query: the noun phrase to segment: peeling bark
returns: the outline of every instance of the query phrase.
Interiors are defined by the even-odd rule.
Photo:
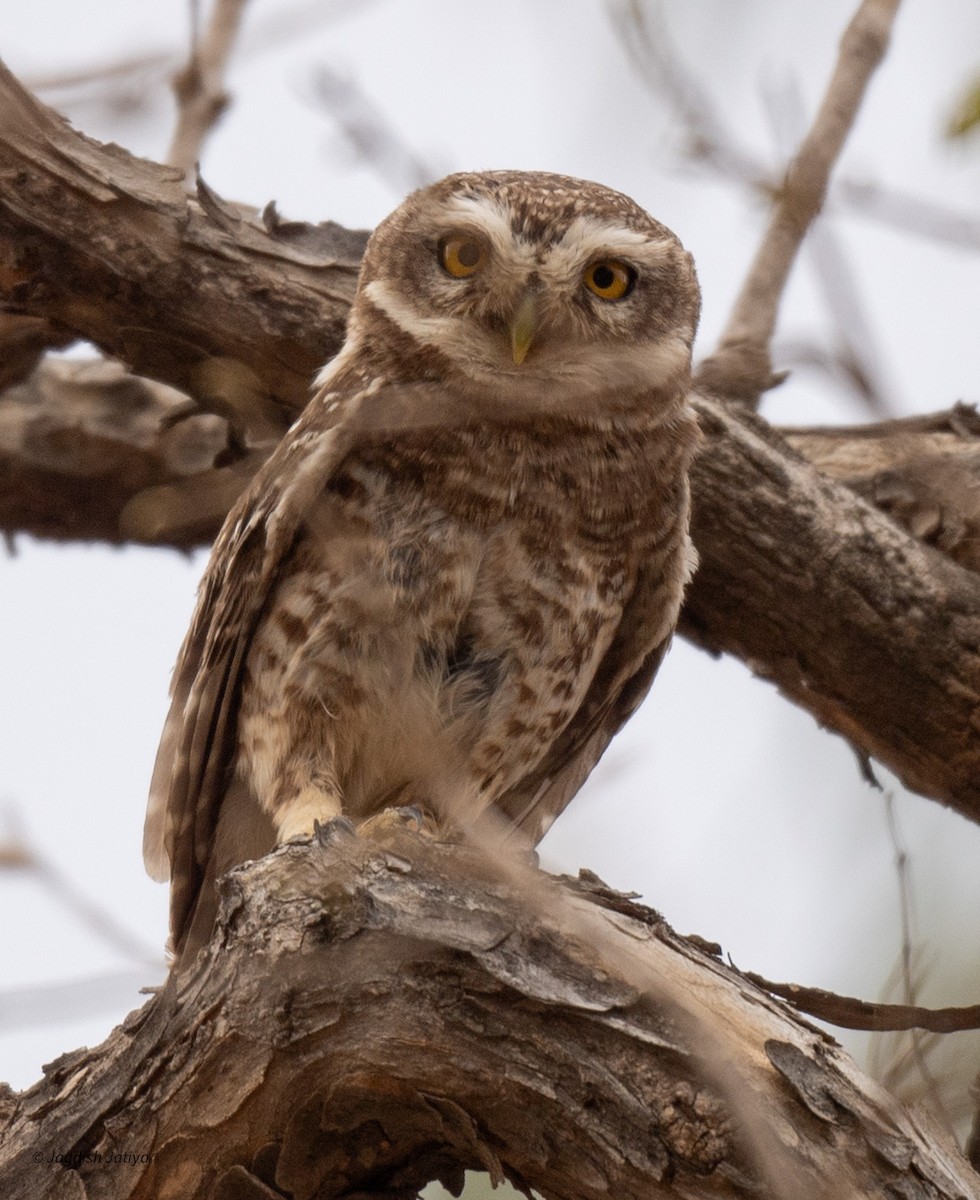
[[[913,536],[933,546],[973,571],[980,571],[980,417],[974,407],[959,404],[947,412],[866,425],[858,428],[814,428],[784,429],[780,431],[789,444],[823,472],[843,482],[886,513]]]
[[[393,829],[381,843],[347,835],[321,845],[290,846],[227,877],[220,933],[202,961],[169,984],[99,1048],[62,1056],[34,1088],[0,1102],[0,1187],[7,1198],[278,1197],[325,1200],[353,1196],[410,1197],[433,1177],[457,1191],[468,1167],[558,1200],[645,1197],[980,1197],[977,1179],[952,1146],[862,1075],[834,1042],[691,941],[676,936],[656,914],[588,879],[556,883],[548,914],[500,877],[482,853]],[[601,950],[569,938],[565,916],[570,911],[603,929]],[[629,959],[631,976],[650,978],[650,990],[619,981],[607,965]],[[730,1062],[711,1061],[706,1047],[723,1045]],[[75,1165],[47,1161],[59,1153]]]

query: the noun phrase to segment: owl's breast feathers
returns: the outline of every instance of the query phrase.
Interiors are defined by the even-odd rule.
[[[173,702],[157,761],[147,826],[148,861],[171,869],[173,946],[190,953],[206,938],[213,915],[213,878],[238,861],[272,847],[289,805],[310,792],[342,795],[344,809],[359,817],[386,803],[480,796],[533,843],[566,805],[649,686],[673,629],[692,561],[687,536],[687,467],[697,435],[693,418],[678,400],[668,418],[581,422],[547,417],[524,423],[439,420],[448,402],[437,384],[394,387],[396,405],[385,406],[385,388],[360,393],[396,426],[368,413],[359,428],[356,404],[335,418],[313,404],[229,516],[201,588],[200,602],[175,672]],[[426,420],[398,416],[408,390],[414,403],[432,401]]]
[[[446,811],[473,792],[522,821],[535,839],[558,809],[529,803],[521,784],[541,768],[575,719],[588,729],[611,698],[594,682],[609,657],[640,656],[661,645],[673,627],[686,575],[684,471],[686,448],[658,427],[594,428],[551,420],[528,426],[465,427],[370,440],[343,460],[310,510],[254,638],[243,676],[239,755],[265,809],[278,815],[310,786],[307,763],[317,758],[318,782],[342,795],[345,812],[362,819],[396,796]],[[644,607],[629,648],[616,643],[625,612],[636,601]],[[520,814],[505,799],[516,787],[522,796]]]

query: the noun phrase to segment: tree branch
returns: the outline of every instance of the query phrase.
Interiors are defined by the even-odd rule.
[[[838,60],[817,115],[787,171],[762,240],[716,350],[699,367],[696,383],[703,389],[753,402],[774,383],[769,349],[783,291],[803,238],[823,205],[830,174],[855,119],[871,76],[884,56],[899,0],[863,0],[842,38]]]
[[[187,182],[192,182],[205,138],[219,119],[229,101],[223,83],[226,67],[247,0],[214,0],[211,17],[205,36],[198,42],[195,29],[192,34],[192,51],[188,62],[173,78],[173,88],[178,106],[178,119],[167,156],[168,163],[182,171]]]
[[[972,571],[980,573],[980,417],[973,407],[958,405],[946,412],[849,428],[783,428],[779,431],[789,444],[823,472],[843,482],[886,513],[913,536],[933,546]]]
[[[110,356],[122,359],[136,372],[196,395],[200,368],[216,355],[234,360],[260,377],[269,408],[283,425],[303,407],[313,374],[339,347],[366,237],[328,222],[316,227],[282,222],[271,208],[259,219],[252,210],[222,202],[201,184],[196,198],[184,194],[181,172],[133,157],[117,146],[101,145],[73,131],[64,119],[37,103],[0,64],[0,301],[7,312],[43,317],[55,327],[91,341]]]
[[[235,496],[221,497],[216,506],[201,497],[203,483],[214,476],[213,466],[228,446],[227,424],[214,415],[188,413],[187,397],[164,385],[130,375],[121,364],[104,362],[62,362],[51,360],[40,365],[25,382],[5,391],[0,408],[0,527],[9,534],[22,531],[37,537],[104,541],[115,544],[132,540],[130,512],[147,510],[146,497],[160,494],[151,490],[183,482],[187,497],[196,499],[193,526],[172,519],[170,544],[186,548],[210,540]]]
[[[660,10],[641,6],[637,0],[610,0],[614,25],[628,58],[633,62],[640,80],[671,105],[674,129],[679,126],[688,143],[686,154],[691,161],[708,166],[720,177],[744,184],[761,195],[771,196],[779,190],[767,162],[739,140],[691,72],[684,68]],[[904,233],[975,251],[980,249],[980,221],[975,216],[866,179],[838,176],[830,187],[829,207],[867,216]]]
[[[798,704],[896,772],[910,788],[940,800],[974,820],[980,820],[980,738],[976,719],[980,706],[980,579],[922,544],[845,487],[835,483],[792,453],[777,432],[760,420],[729,411],[716,401],[700,398],[695,402],[707,443],[691,471],[694,500],[692,535],[701,559],[682,614],[682,631],[709,650],[733,653]]]
[[[464,1168],[479,1168],[555,1199],[772,1197],[745,1154],[739,1117],[699,1071],[698,1020],[724,1026],[743,1073],[744,1099],[765,1114],[771,1152],[790,1172],[790,1195],[980,1197],[976,1179],[945,1137],[924,1129],[856,1068],[835,1043],[716,959],[674,934],[657,915],[594,883],[564,883],[565,900],[603,926],[608,950],[625,955],[688,1004],[689,1028],[673,1012],[602,970],[591,949],[565,936],[560,920],[540,919],[488,869],[484,855],[389,829],[383,845],[352,836],[323,845],[289,846],[228,876],[220,936],[194,970],[176,978],[101,1047],[61,1057],[31,1090],[0,1101],[0,1183],[6,1197],[256,1197],[410,1196],[433,1177],[458,1190]]]

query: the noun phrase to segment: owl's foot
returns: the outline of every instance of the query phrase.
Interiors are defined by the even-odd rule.
[[[358,827],[359,834],[372,838],[382,838],[389,831],[404,829],[431,837],[437,835],[440,831],[435,819],[420,806],[413,804],[408,805],[388,806],[361,822]]]
[[[309,782],[288,799],[288,803],[281,804],[273,816],[277,837],[277,844],[309,841],[319,838],[318,827],[328,827],[342,817],[342,802],[339,794]]]

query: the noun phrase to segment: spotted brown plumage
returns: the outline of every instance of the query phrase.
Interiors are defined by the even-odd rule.
[[[468,830],[487,809],[532,844],[563,809],[648,688],[673,630],[692,561],[688,540],[687,470],[697,433],[686,398],[699,299],[693,266],[674,235],[626,197],[592,183],[539,173],[458,174],[412,195],[375,231],[366,254],[343,349],[321,374],[311,403],[232,510],[216,542],[174,678],[172,700],[151,787],[144,848],[151,874],[171,878],[172,945],[185,962],[207,940],[214,920],[214,881],[223,871],[342,813],[359,822],[390,804],[416,804],[441,824]]]

